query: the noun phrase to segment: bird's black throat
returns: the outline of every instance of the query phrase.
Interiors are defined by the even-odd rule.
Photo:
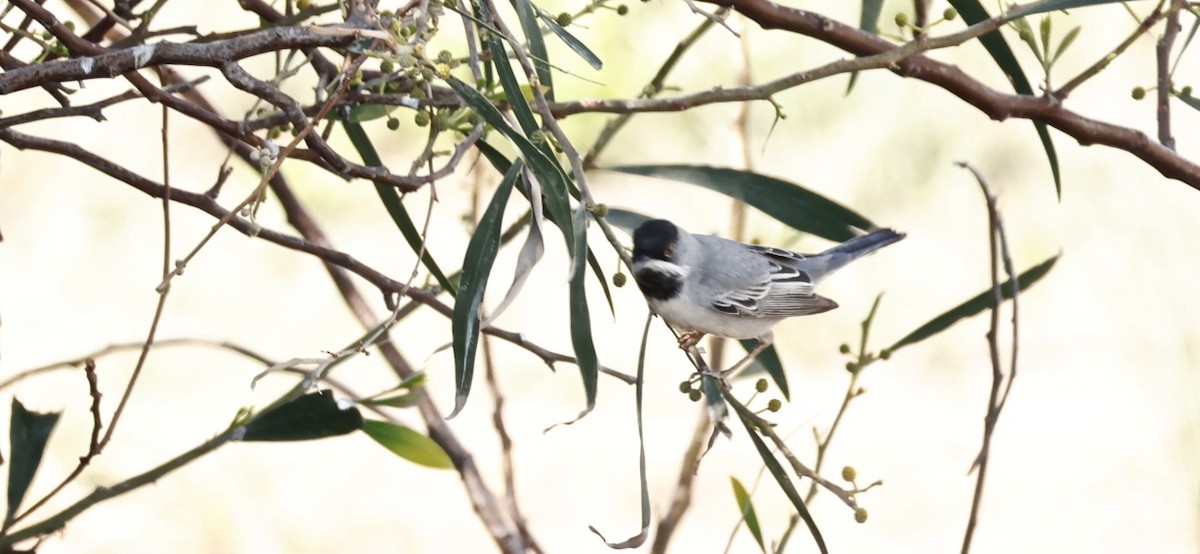
[[[679,295],[683,287],[683,280],[679,275],[665,273],[654,268],[644,268],[634,273],[634,279],[640,289],[647,298],[662,301],[669,300]]]

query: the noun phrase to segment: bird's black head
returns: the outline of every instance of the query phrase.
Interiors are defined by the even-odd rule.
[[[670,221],[658,219],[659,220],[649,220],[641,224],[633,233],[633,259],[647,258],[668,261],[672,259],[676,245],[679,239],[679,229]]]
[[[639,226],[633,233],[633,247],[634,279],[642,293],[650,299],[664,301],[675,297],[682,291],[684,274],[673,262],[676,247],[680,237],[680,231],[674,224],[665,220],[649,220]]]

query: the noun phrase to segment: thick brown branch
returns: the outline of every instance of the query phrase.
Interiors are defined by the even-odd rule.
[[[900,76],[914,78],[931,83],[955,95],[997,121],[1013,117],[1041,121],[1065,133],[1084,145],[1100,144],[1124,150],[1136,156],[1167,177],[1181,181],[1200,190],[1200,166],[1151,139],[1140,131],[1094,120],[1068,110],[1052,98],[1005,94],[992,89],[968,75],[956,66],[915,54],[896,64],[891,70]],[[780,29],[812,37],[858,56],[875,55],[897,47],[887,40],[812,12],[785,7],[768,0],[702,0],[716,5],[729,6],[756,22],[765,29]]]
[[[0,74],[0,95],[46,84],[114,77],[142,68],[160,65],[182,65],[218,67],[226,63],[264,53],[293,49],[345,46],[354,40],[354,36],[319,33],[308,27],[281,27],[268,29],[232,39],[203,44],[162,42],[151,45],[141,45],[114,51],[106,51],[79,38],[76,45],[67,44],[72,50],[91,55],[42,63],[19,68]],[[75,50],[82,45],[90,46]]]

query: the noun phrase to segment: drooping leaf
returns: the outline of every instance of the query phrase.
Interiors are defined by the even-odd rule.
[[[641,528],[640,533],[620,542],[610,542],[593,526],[589,526],[590,530],[604,540],[609,547],[617,549],[630,548],[636,548],[642,545],[647,537],[651,520],[651,509],[649,496],[642,414],[644,383],[645,356],[647,347],[649,329],[653,317],[648,314],[644,327],[639,354],[635,386],[635,395],[636,415],[639,438],[639,467],[641,522]]]
[[[595,70],[600,70],[603,64],[602,60],[583,43],[580,41],[567,30],[556,22],[552,16],[543,10],[538,9],[538,14],[549,29],[573,51],[577,54]]]
[[[875,226],[866,218],[835,202],[796,184],[756,173],[728,168],[690,165],[639,165],[605,168],[613,171],[685,182],[703,187],[739,200],[796,229],[835,241],[845,241]]]
[[[766,372],[779,389],[785,399],[790,400],[790,388],[779,356],[774,344],[770,346],[759,354],[751,365],[741,373],[746,376],[755,375],[757,367]],[[738,341],[742,348],[748,352],[752,351],[757,345],[757,339],[746,339]]]
[[[534,222],[525,243],[522,247],[514,273],[514,279],[509,291],[490,317],[496,317],[516,297],[533,267],[541,258],[544,252],[544,243],[540,223]],[[616,314],[608,282],[600,265],[592,250],[588,249],[588,263],[603,291],[611,313]],[[511,163],[503,154],[485,141],[479,140],[476,145],[480,151],[499,172],[505,172]],[[520,192],[534,203],[528,191],[523,187],[517,187]],[[543,215],[553,221],[552,215],[543,209]]]
[[[347,434],[363,427],[363,417],[356,406],[342,408],[334,398],[332,391],[323,390],[304,395],[260,415],[244,426],[245,431],[241,440],[250,442],[255,441],[303,441]]]
[[[759,546],[761,551],[766,554],[766,550],[760,526],[753,503],[747,491],[741,482],[735,477],[730,477],[734,495],[738,510],[752,535]]]
[[[453,467],[453,462],[442,447],[427,436],[403,425],[383,421],[371,420],[365,420],[362,425],[362,431],[371,438],[395,454],[414,463],[436,469],[449,469]]]
[[[994,300],[994,293],[991,287],[963,303],[930,320],[895,343],[888,350],[895,351],[903,347],[920,342],[944,331],[959,321],[978,314],[992,307]],[[1056,255],[1018,275],[1019,290],[1023,291],[1037,282],[1045,276],[1055,264],[1060,256]],[[1003,299],[1012,299],[1012,284],[1009,280],[1000,285]]]
[[[466,250],[462,266],[462,274],[452,316],[452,340],[454,355],[456,392],[454,409],[448,417],[453,418],[464,407],[472,384],[475,358],[481,329],[479,314],[487,284],[499,245],[503,216],[510,194],[522,171],[523,163],[519,162],[511,165],[477,225]]]
[[[497,109],[481,94],[471,86],[452,76],[446,80],[465,103],[483,118],[485,122],[509,138],[518,149],[528,165],[540,182],[544,195],[546,208],[561,231],[569,247],[573,247],[574,241],[570,205],[568,200],[569,180],[561,166],[533,144],[527,137],[511,127]]]
[[[1000,68],[1009,79],[1015,91],[1023,95],[1033,95],[1033,89],[1020,66],[1015,56],[1000,32],[996,31],[980,36],[979,40]],[[1032,121],[1047,157],[1052,173],[1057,195],[1061,198],[1061,175],[1057,154],[1046,124],[1039,121]],[[950,5],[954,7],[968,25],[973,25],[991,17],[978,0],[949,0]],[[1029,12],[1024,8],[1005,15],[1011,20],[1038,12]],[[1033,4],[1028,7],[1038,6]]]
[[[590,316],[584,283],[586,271],[584,265],[587,256],[575,255],[569,287],[569,305],[571,338],[584,386],[586,399],[586,408],[581,416],[594,408],[597,391],[597,383],[599,367],[594,345],[590,323]],[[575,220],[573,224],[576,233],[574,251],[579,254],[587,251],[587,211],[579,208],[575,213]]]
[[[429,251],[428,245],[423,245],[423,238],[403,204],[395,188],[385,183],[376,182],[374,186],[386,210],[414,253],[421,253],[421,262],[444,290],[453,295],[455,289],[446,277]],[[367,166],[382,167],[382,162],[374,146],[360,124],[352,121],[343,120],[343,125],[349,138]]]
[[[548,101],[554,101],[554,88],[552,82],[552,70],[549,57],[541,30],[538,24],[534,8],[529,0],[511,0],[518,15],[519,21],[528,44],[535,73],[540,83],[546,86],[548,90],[544,93]]]
[[[11,407],[10,430],[10,452],[7,501],[6,523],[11,523],[30,486],[42,459],[50,435],[59,421],[62,412],[39,413],[27,410],[14,396]]]
[[[828,550],[824,540],[803,499],[792,482],[790,477],[773,453],[767,446],[759,435],[757,430],[751,422],[739,414],[739,417],[765,465],[798,512],[808,528],[822,554],[828,554]],[[723,394],[730,394],[725,390]]]

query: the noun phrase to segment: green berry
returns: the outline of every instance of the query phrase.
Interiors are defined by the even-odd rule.
[[[629,11],[628,5],[620,4],[616,9],[617,14],[621,16],[627,15]]]
[[[310,0],[296,0],[295,6],[300,10],[304,10],[308,8],[311,4]]]
[[[769,387],[769,382],[765,379],[761,378],[756,381],[755,388],[757,392],[762,393],[767,391]]]
[[[839,352],[842,354],[849,354],[851,350],[849,344],[844,343],[839,346]]]
[[[603,203],[599,203],[591,207],[589,211],[590,211],[598,217],[602,218],[607,216],[609,212],[609,209],[607,205]]]
[[[854,517],[857,523],[864,523],[868,517],[868,513],[866,509],[861,507],[856,509]]]
[[[778,412],[782,407],[782,402],[778,399],[771,399],[768,403],[767,409],[771,412]]]
[[[856,478],[856,471],[853,467],[849,466],[845,466],[842,470],[841,474],[843,479],[848,482],[853,482]]]
[[[380,71],[386,74],[390,74],[394,72],[395,68],[393,62],[389,60],[382,60],[380,64]]]
[[[414,123],[420,127],[426,127],[430,125],[431,121],[431,117],[428,112],[424,111],[418,111],[414,116]]]
[[[1146,95],[1146,91],[1144,87],[1139,86],[1132,89],[1131,95],[1134,100],[1142,100]]]
[[[623,273],[617,273],[612,276],[612,281],[614,285],[619,288],[624,286],[627,281],[627,276]]]
[[[685,380],[679,384],[678,388],[681,393],[687,394],[692,391],[691,382]]]
[[[571,24],[573,20],[573,16],[569,13],[563,12],[556,16],[555,21],[559,26],[565,27]]]
[[[885,349],[879,352],[879,358],[882,360],[889,360],[892,354],[891,349]]]
[[[858,365],[855,361],[850,361],[845,363],[845,369],[849,372],[853,373],[858,369]]]
[[[389,130],[397,130],[400,125],[400,121],[396,118],[392,117],[388,119],[386,125]]]
[[[894,18],[895,24],[900,27],[906,27],[909,25],[910,21],[909,15],[905,12],[898,12]]]
[[[956,9],[952,7],[947,7],[943,12],[943,18],[947,21],[951,21],[957,19],[958,13]]]
[[[691,389],[688,394],[690,400],[694,402],[701,400],[702,395],[700,391],[696,389]]]
[[[1184,97],[1190,97],[1192,94],[1192,86],[1188,85],[1190,86],[1184,86],[1181,90],[1181,95]]]
[[[454,58],[452,53],[448,50],[440,50],[437,56],[437,61],[449,64]]]

